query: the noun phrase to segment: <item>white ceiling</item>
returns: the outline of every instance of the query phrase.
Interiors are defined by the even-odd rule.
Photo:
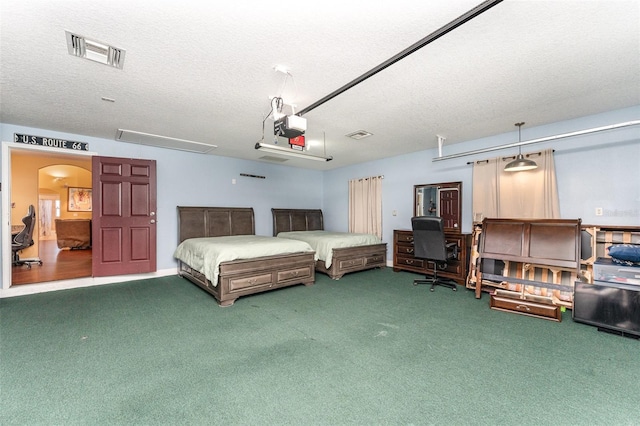
[[[0,122],[115,140],[119,128],[218,145],[214,155],[257,160],[266,155],[253,147],[262,137],[262,123],[270,109],[270,97],[282,96],[285,102],[304,109],[480,4],[479,0],[407,0],[379,1],[363,0],[210,2],[202,0],[0,0]],[[334,161],[325,163],[293,158],[281,164],[324,170],[437,147],[437,134],[447,138],[444,146],[512,131],[517,138],[516,122],[526,121],[526,128],[640,104],[640,1],[596,0],[506,0],[446,35],[304,115],[308,122],[307,140],[320,142],[309,153],[333,155]],[[123,70],[74,57],[67,53],[65,30],[126,50]],[[373,136],[357,141],[344,136],[358,130],[368,130]],[[265,142],[273,142],[273,121],[266,120]],[[291,77],[273,70],[277,65],[290,69]]]

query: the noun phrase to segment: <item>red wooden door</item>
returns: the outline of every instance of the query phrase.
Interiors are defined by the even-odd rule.
[[[153,272],[156,271],[156,162],[152,160],[131,159],[94,156],[92,162],[93,205],[92,240],[93,251],[92,262],[93,276],[107,276]]]
[[[455,189],[440,188],[440,215],[443,220],[443,226],[446,228],[459,228],[460,225],[457,223],[459,216],[459,191]]]

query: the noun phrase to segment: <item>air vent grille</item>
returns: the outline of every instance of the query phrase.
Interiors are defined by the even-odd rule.
[[[344,135],[353,139],[359,140],[373,135],[369,132],[364,130],[358,130],[360,131],[353,132],[346,135]]]
[[[89,39],[65,30],[68,49],[70,55],[86,59],[120,69],[123,68],[125,54],[124,50],[110,46],[104,43]]]

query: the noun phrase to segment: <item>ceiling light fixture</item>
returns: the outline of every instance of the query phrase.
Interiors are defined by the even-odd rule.
[[[523,171],[535,169],[539,166],[532,160],[524,158],[521,152],[521,145],[518,146],[519,151],[518,156],[514,160],[507,164],[504,170],[510,172],[519,171]],[[521,143],[521,126],[525,124],[524,122],[516,123],[515,124],[518,128],[518,142]]]
[[[292,149],[264,143],[258,142],[255,145],[255,149],[267,152],[274,154],[282,155],[311,160],[320,161],[330,161],[334,158],[331,156],[327,157],[308,154],[303,154],[302,152],[293,150]]]

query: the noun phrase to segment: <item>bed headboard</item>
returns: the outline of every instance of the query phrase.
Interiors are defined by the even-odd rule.
[[[178,221],[179,243],[189,238],[206,237],[241,235],[255,235],[255,221],[253,208],[215,207],[190,207],[178,206]]]
[[[579,270],[580,266],[581,231],[581,220],[544,219],[536,220],[502,219],[489,219],[485,218],[482,227],[482,238],[480,248],[480,257],[484,259],[494,259],[545,265]]]
[[[276,236],[279,232],[300,231],[324,230],[322,209],[282,209],[272,208],[273,226],[273,235]]]

